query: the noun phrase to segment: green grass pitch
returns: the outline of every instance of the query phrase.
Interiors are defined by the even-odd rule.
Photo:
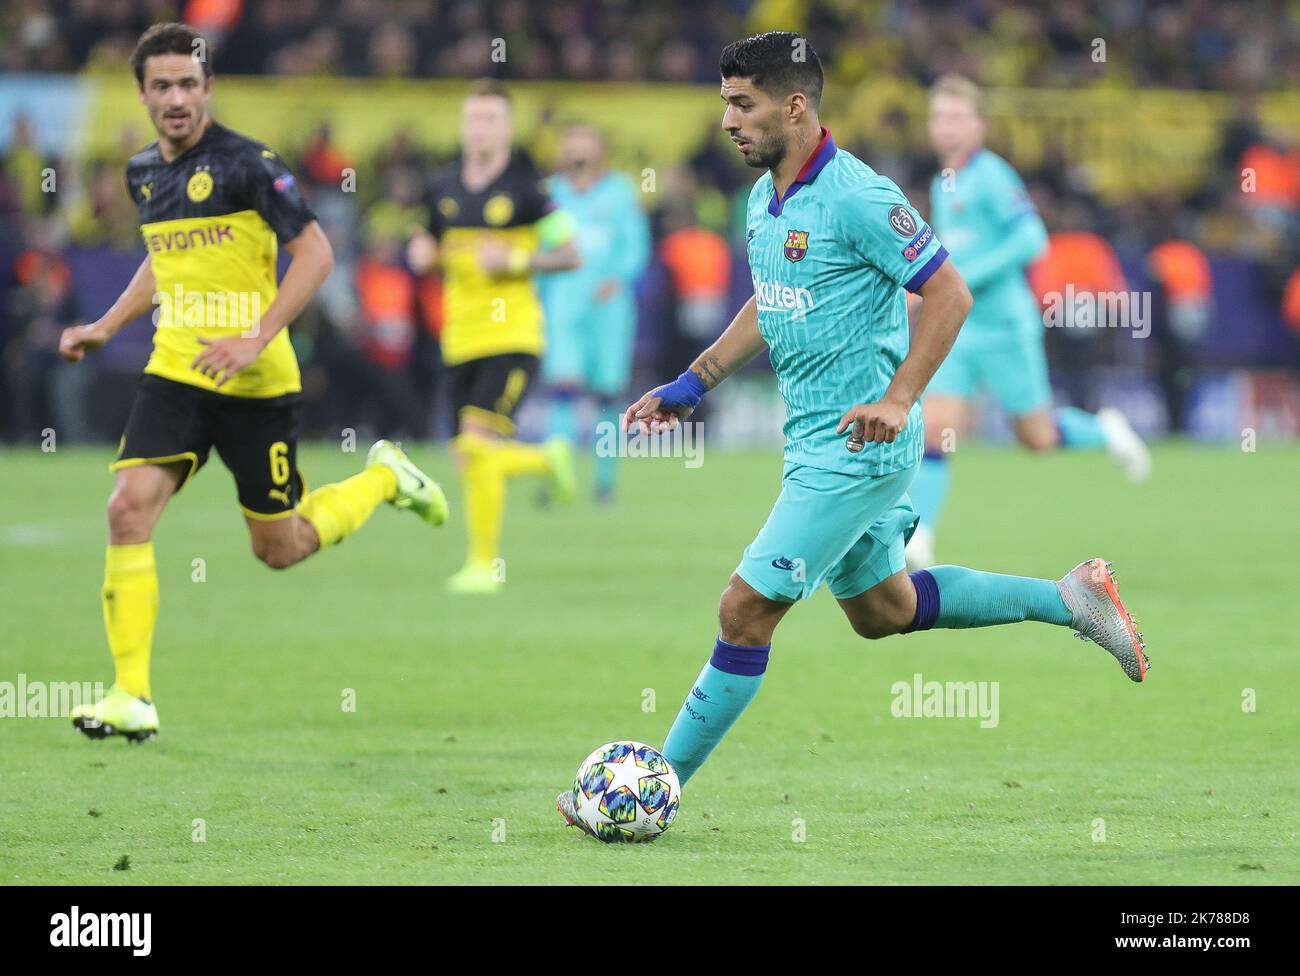
[[[606,847],[561,826],[552,801],[590,749],[616,737],[659,743],[714,641],[716,598],[777,493],[779,452],[708,456],[698,470],[671,459],[628,460],[617,506],[537,509],[529,486],[513,488],[506,537],[508,588],[499,598],[448,597],[440,586],[464,551],[458,488],[452,525],[438,531],[384,507],[358,536],[288,572],[269,571],[251,557],[229,476],[215,459],[174,502],[156,533],[162,605],[152,660],[163,733],[143,746],[82,740],[64,719],[0,719],[0,881],[7,884],[436,883],[1299,883],[1300,656],[1296,638],[1298,449],[1265,442],[1256,453],[1175,444],[1157,449],[1155,481],[1134,489],[1101,458],[968,447],[956,454],[954,492],[941,537],[943,560],[989,570],[1054,577],[1093,554],[1114,560],[1124,596],[1146,633],[1154,666],[1146,685],[1132,685],[1105,652],[1044,624],[859,640],[825,591],[785,619],[761,695],[685,792],[676,826],[655,845]],[[111,679],[99,608],[110,451],[0,452],[0,682]],[[920,672],[927,681],[999,681],[1000,721],[893,717],[891,686]],[[317,446],[303,450],[302,466],[313,485],[351,474],[363,456]],[[452,480],[446,454],[414,450],[440,478]],[[202,558],[207,581],[191,579]]]

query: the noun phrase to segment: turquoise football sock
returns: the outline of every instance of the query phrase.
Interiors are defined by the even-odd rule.
[[[937,523],[949,490],[951,479],[950,460],[943,452],[926,449],[922,463],[908,491],[913,507],[919,516],[921,523],[933,529]]]
[[[618,461],[617,454],[607,453],[603,455],[598,453],[595,465],[595,487],[598,494],[603,496],[612,493],[615,485]],[[600,398],[599,422],[613,425],[614,430],[618,428],[621,411],[618,402],[611,398],[604,397]]]
[[[572,443],[577,438],[577,414],[578,400],[576,390],[561,388],[553,391],[551,399],[549,415],[549,432],[551,437],[560,437]]]
[[[710,660],[704,667],[670,729],[662,751],[674,768],[682,785],[695,773],[757,693],[767,664],[770,646],[748,647],[729,644],[719,637]]]
[[[949,629],[980,627],[1031,620],[1066,626],[1072,623],[1072,614],[1066,606],[1054,581],[997,574],[945,565],[909,574],[917,591],[917,607],[913,622],[904,632],[928,629],[934,627]]]
[[[1075,407],[1066,406],[1055,408],[1054,415],[1060,438],[1059,447],[1068,450],[1091,450],[1105,447],[1106,439],[1100,423],[1095,415]]]

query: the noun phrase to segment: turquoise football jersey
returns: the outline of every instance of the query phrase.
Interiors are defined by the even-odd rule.
[[[1038,302],[1028,284],[1024,269],[1046,247],[1048,236],[1020,177],[1006,160],[986,149],[980,149],[946,182],[942,174],[936,175],[931,186],[931,222],[950,252],[955,267],[967,281],[975,302],[961,333],[966,342],[1018,335],[1041,339],[1042,323]]]
[[[893,444],[869,444],[857,455],[846,450],[847,435],[835,432],[841,417],[852,405],[880,400],[909,349],[909,332],[904,288],[916,292],[946,260],[947,251],[893,182],[837,146],[823,127],[822,140],[781,201],[776,198],[770,172],[758,179],[750,194],[747,213],[748,257],[758,311],[759,329],[770,350],[770,358],[787,410],[785,460],[818,468],[876,476],[918,464],[924,448],[920,404],[913,406],[905,427]]]
[[[548,191],[556,205],[573,216],[577,229],[576,242],[583,262],[577,269],[538,276],[538,288],[546,304],[548,319],[590,309],[601,283],[616,278],[630,288],[644,271],[649,259],[650,245],[648,222],[640,204],[638,191],[632,181],[622,173],[610,171],[584,192],[579,192],[566,177],[557,174],[548,181]]]

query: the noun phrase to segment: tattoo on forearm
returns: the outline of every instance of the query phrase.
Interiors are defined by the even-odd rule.
[[[696,366],[695,371],[705,383],[707,389],[711,389],[719,384],[727,376],[727,371],[716,356],[707,356],[700,360]]]

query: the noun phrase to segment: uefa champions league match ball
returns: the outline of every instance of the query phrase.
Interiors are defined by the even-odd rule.
[[[678,812],[680,797],[680,785],[677,775],[666,758],[650,745],[623,739],[603,745],[591,753],[578,768],[573,789],[574,811],[599,839],[608,843],[653,841],[668,829]]]

